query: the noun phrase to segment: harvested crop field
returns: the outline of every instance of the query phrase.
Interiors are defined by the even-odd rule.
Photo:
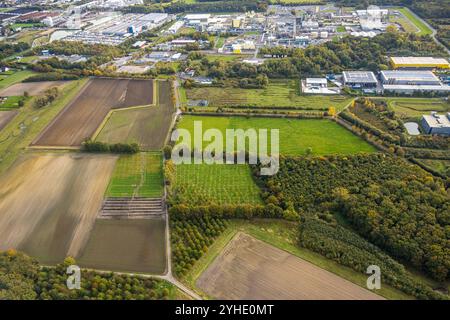
[[[54,87],[58,87],[69,83],[69,81],[43,81],[41,82],[34,82],[18,83],[0,91],[0,96],[23,96],[26,91],[30,96],[34,96],[43,94],[47,89]]]
[[[43,146],[80,146],[85,139],[91,137],[112,108],[120,108],[150,104],[153,102],[153,81],[149,80],[105,79],[92,79],[88,83],[79,93],[75,99],[65,107],[57,117],[53,120],[32,145]]]
[[[170,127],[175,109],[172,102],[170,91],[170,83],[167,81],[159,81],[158,86],[158,103],[154,106],[124,110],[118,110],[114,111],[96,138],[97,141],[112,143],[127,143],[136,142],[145,150],[158,150],[162,148]]]
[[[17,111],[0,111],[0,131],[14,118],[17,113]]]
[[[94,224],[97,214],[102,204],[103,196],[115,164],[117,157],[107,155],[65,154],[30,154],[22,157],[16,163],[5,175],[0,178],[0,250],[11,248],[16,248],[38,259],[41,263],[48,264],[60,263],[67,255],[76,256],[84,245]]]
[[[160,274],[164,273],[166,266],[165,237],[165,219],[154,218],[156,219],[129,220],[97,219],[90,238],[82,254],[77,258],[77,262],[84,267],[106,270]]]
[[[238,233],[223,251],[197,280],[197,286],[210,296],[219,299],[247,299],[276,300],[280,299],[295,300],[372,300],[383,298],[371,292],[310,263],[243,233]]]

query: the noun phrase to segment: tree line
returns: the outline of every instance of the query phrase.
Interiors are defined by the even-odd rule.
[[[450,215],[448,195],[442,180],[427,173],[417,166],[408,163],[403,159],[383,154],[363,154],[352,156],[333,156],[313,158],[280,158],[280,170],[276,176],[259,178],[264,187],[263,196],[266,202],[279,206],[284,210],[295,210],[300,216],[316,217],[328,222],[336,221],[336,216],[344,217],[352,226],[353,230],[394,257],[408,262],[437,280],[444,281],[449,278],[450,262],[450,250],[447,231],[450,225]],[[255,175],[259,172],[255,167]]]
[[[76,261],[72,258],[66,258],[63,263],[59,264],[55,267],[40,267],[38,261],[20,252],[14,250],[0,251],[0,300],[154,300],[168,299],[173,291],[173,286],[161,280],[151,279],[137,276],[121,275],[112,273],[97,273],[92,271],[82,270],[80,290],[68,290],[66,283],[68,276],[66,272],[69,265],[76,265]]]

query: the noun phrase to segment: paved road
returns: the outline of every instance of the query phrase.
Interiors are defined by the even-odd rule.
[[[419,16],[413,11],[411,9],[407,8],[411,13],[411,14],[419,20],[423,22],[431,31],[432,29],[432,34],[430,35],[434,41],[434,42],[440,46],[445,50],[448,55],[450,55],[450,50],[442,43],[436,38],[437,31],[426,21]]]

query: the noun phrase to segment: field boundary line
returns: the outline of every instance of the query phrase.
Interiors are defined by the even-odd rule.
[[[114,112],[115,111],[111,109],[105,117],[102,122],[99,126],[94,133],[91,138],[92,140],[96,140],[98,136],[104,128],[112,115]]]
[[[35,150],[50,150],[48,151],[55,150],[66,150],[77,151],[81,150],[81,147],[75,146],[47,146],[35,145],[31,145],[26,149]]]
[[[172,115],[171,123],[164,141],[164,145],[163,147],[169,144],[169,141],[176,123],[177,119],[181,114],[181,112],[179,108],[180,104],[180,99],[178,90],[179,86],[178,79],[173,81],[176,100],[176,104],[171,106],[174,110],[173,114]]]

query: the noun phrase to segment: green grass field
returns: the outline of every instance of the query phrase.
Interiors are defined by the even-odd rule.
[[[133,196],[146,197],[158,197],[162,196],[163,190],[163,185],[162,158],[160,154],[152,153],[141,153],[134,155],[122,155],[117,162],[110,182],[106,192],[106,197],[129,197]]]
[[[2,102],[0,102],[0,111],[7,111],[13,109],[19,108],[19,101],[23,100],[25,102],[27,99],[22,96],[9,96],[11,97],[7,97],[6,101]]]
[[[219,48],[223,47],[225,40],[225,38],[221,36],[219,36],[215,45],[215,48]]]
[[[191,133],[193,143],[193,135],[194,121],[202,121],[203,133],[206,129],[213,128],[219,129],[225,136],[226,129],[279,129],[280,154],[293,156],[306,154],[308,148],[312,148],[311,153],[315,155],[342,154],[352,154],[362,152],[375,152],[374,148],[361,139],[339,125],[329,120],[323,119],[301,119],[262,118],[228,117],[192,116],[185,115],[179,123],[178,128],[188,129]],[[204,147],[208,144],[204,142]]]
[[[405,32],[410,33],[417,33],[419,30],[411,21],[404,16],[400,15],[401,16],[397,16],[391,15],[389,18],[389,22],[393,23],[398,24],[402,27]]]
[[[383,98],[383,100],[387,101],[389,106],[400,118],[405,119],[414,119],[418,120],[423,114],[428,114],[432,111],[436,111],[438,112],[445,113],[450,111],[450,103],[441,99],[437,98],[432,99],[430,98]]]
[[[175,166],[176,172],[175,184],[177,192],[177,196],[181,203],[197,204],[195,205],[216,203],[217,204],[257,204],[262,203],[259,189],[253,180],[250,169],[248,165],[236,165],[216,164],[212,165],[204,164],[183,164]]]
[[[224,55],[214,54],[212,55],[206,55],[206,59],[207,58],[209,62],[222,61],[227,62],[231,61],[235,61],[243,58],[243,56],[241,55]]]
[[[424,159],[420,159],[420,163],[421,162],[432,169],[442,174],[443,175],[450,176],[450,160],[444,160]]]
[[[331,106],[335,107],[338,112],[350,103],[352,99],[344,96],[333,96],[299,95],[300,86],[299,81],[293,80],[271,80],[267,88],[263,89],[245,89],[230,87],[221,88],[217,87],[210,87],[186,89],[186,98],[192,100],[200,100],[205,99],[209,101],[210,106],[244,106],[267,107],[279,108],[288,107],[295,107],[299,109],[316,110],[326,111]]]
[[[2,89],[10,86],[16,83],[20,82],[33,75],[34,75],[34,72],[27,70],[23,70],[15,72],[13,74],[9,75],[0,75],[0,89]]]
[[[418,28],[419,32],[416,32],[420,35],[431,35],[432,31],[422,20],[417,18],[408,8],[405,7],[403,8],[398,9],[406,18]]]

